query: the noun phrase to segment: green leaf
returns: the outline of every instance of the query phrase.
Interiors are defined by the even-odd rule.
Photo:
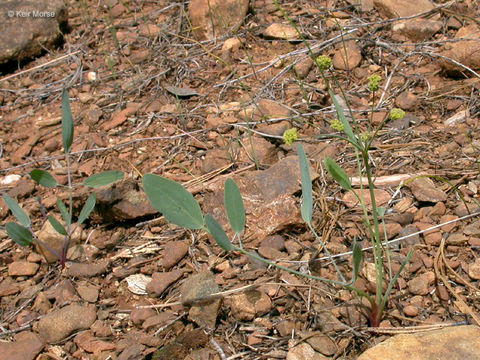
[[[26,246],[31,244],[32,240],[32,235],[30,231],[26,228],[18,224],[13,222],[10,222],[5,225],[6,232],[14,241],[14,242],[21,246]]]
[[[346,173],[336,164],[334,160],[325,155],[324,162],[327,171],[337,182],[343,189],[348,190],[352,190],[352,186],[351,185],[350,180]]]
[[[349,140],[354,146],[358,147],[358,141],[354,134],[349,122],[348,121],[345,116],[343,108],[340,105],[331,89],[328,90],[331,99],[333,103],[338,117],[342,124],[343,124],[344,130]]]
[[[142,180],[143,188],[149,200],[155,209],[162,213],[166,219],[176,225],[190,229],[204,229],[204,219],[199,205],[192,195],[179,184],[168,179],[152,174],[145,174]]]
[[[68,226],[72,225],[71,224],[71,219],[68,211],[63,202],[59,199],[57,199],[57,203],[56,201],[57,207],[63,219]]]
[[[309,165],[303,146],[299,143],[297,146],[297,152],[299,157],[301,178],[302,196],[301,212],[302,218],[306,223],[310,224],[312,219],[313,200],[312,191],[312,186],[309,169]]]
[[[30,177],[35,181],[41,185],[49,188],[53,188],[57,186],[58,184],[51,174],[44,170],[39,169],[35,169],[30,172]]]
[[[81,211],[77,222],[77,226],[80,226],[88,217],[93,209],[94,209],[96,201],[96,197],[94,193],[90,194]]]
[[[377,213],[379,218],[383,218],[386,212],[386,208],[384,207],[377,207]]]
[[[19,206],[17,202],[6,194],[3,194],[2,197],[4,201],[7,206],[12,212],[15,217],[19,222],[21,225],[27,228],[30,227],[30,220],[28,216],[20,206]]]
[[[92,175],[86,179],[83,183],[84,186],[93,187],[99,187],[104,186],[119,180],[122,180],[125,174],[121,171],[106,171],[101,173]]]
[[[362,249],[359,244],[355,241],[353,247],[353,272],[352,283],[354,283],[358,277],[359,269],[362,259],[363,256]]]
[[[62,95],[62,141],[65,153],[67,154],[70,152],[71,146],[73,142],[73,133],[74,129],[72,115],[69,100],[68,93],[66,89],[64,89]]]
[[[55,218],[51,215],[49,215],[48,218],[47,218],[52,227],[60,234],[66,236],[67,234],[67,233],[63,225]]]
[[[245,213],[244,206],[240,191],[237,185],[232,179],[228,178],[225,183],[224,192],[224,203],[226,211],[227,217],[231,227],[235,233],[240,234],[243,230],[245,226]]]
[[[235,248],[218,222],[208,213],[205,217],[205,222],[209,232],[212,236],[216,242],[219,247],[226,251],[230,251],[235,249]]]

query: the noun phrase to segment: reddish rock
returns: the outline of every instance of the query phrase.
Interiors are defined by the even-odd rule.
[[[32,276],[36,274],[39,268],[39,264],[23,261],[17,261],[10,263],[8,266],[8,275],[11,276]]]
[[[147,284],[146,289],[147,293],[151,296],[157,297],[161,295],[171,284],[175,282],[183,276],[183,270],[174,270],[174,271],[162,273],[157,272],[153,273],[151,282]]]
[[[223,35],[232,30],[235,31],[240,27],[247,13],[249,2],[248,0],[191,0],[188,7],[189,20],[196,36],[201,40],[210,40]]]
[[[96,307],[93,305],[89,305],[85,306],[77,304],[71,304],[59,309],[57,309],[41,318],[38,322],[34,324],[33,329],[48,343],[53,343],[62,340],[74,332],[80,330],[86,330],[93,324],[96,319]]]
[[[174,266],[187,254],[189,246],[185,241],[173,241],[167,243],[163,252],[162,259],[162,265],[165,270],[168,270]]]
[[[352,70],[360,65],[362,58],[361,50],[357,44],[353,41],[347,41],[345,48],[342,46],[338,48],[335,53],[332,60],[333,67],[337,69],[344,70]]]
[[[33,360],[40,353],[44,346],[43,342],[37,334],[30,332],[21,332],[16,336],[14,341],[10,342],[4,341],[0,342],[0,358],[6,360]]]

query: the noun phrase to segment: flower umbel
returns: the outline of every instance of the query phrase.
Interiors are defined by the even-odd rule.
[[[342,123],[339,119],[334,119],[329,122],[329,124],[332,129],[337,131],[340,132],[344,130],[344,127]]]
[[[290,128],[292,129],[287,129],[283,134],[283,140],[286,145],[291,145],[294,141],[298,139],[298,135],[297,130],[296,128]]]
[[[317,57],[315,61],[318,67],[321,71],[325,71],[329,69],[331,65],[332,61],[331,58],[325,55],[320,55],[322,56]]]
[[[393,121],[396,120],[401,119],[405,116],[405,112],[402,110],[398,108],[392,108],[389,114],[389,119]]]
[[[371,92],[377,91],[379,87],[379,82],[381,81],[381,77],[377,75],[374,74],[367,78],[368,82],[368,87]]]

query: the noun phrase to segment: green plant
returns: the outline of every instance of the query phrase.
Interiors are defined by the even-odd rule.
[[[30,172],[30,177],[39,184],[48,188],[63,187],[68,188],[69,198],[68,210],[63,201],[57,198],[56,205],[65,225],[61,224],[53,215],[48,215],[47,219],[53,228],[60,234],[64,236],[61,253],[57,251],[38,239],[32,228],[30,218],[14,199],[5,194],[2,195],[4,202],[11,211],[18,222],[8,222],[5,226],[7,234],[20,246],[26,246],[36,243],[55,255],[60,261],[62,268],[65,268],[66,255],[72,235],[75,231],[88,217],[95,206],[96,200],[94,193],[90,194],[81,210],[76,222],[75,226],[73,226],[73,188],[70,169],[71,146],[73,142],[74,126],[69,102],[68,93],[64,90],[62,96],[62,142],[65,155],[65,159],[67,172],[67,185],[60,185],[50,173],[41,169],[35,169]],[[89,187],[96,187],[103,186],[123,178],[123,173],[120,171],[109,171],[92,175],[83,182],[83,185]]]
[[[372,211],[368,211],[364,201],[362,180],[360,183],[360,195],[354,191],[347,175],[332,159],[325,157],[324,164],[327,171],[343,189],[352,193],[360,203],[364,217],[364,222],[372,244],[375,269],[376,285],[376,292],[374,297],[367,294],[362,294],[356,291],[359,296],[367,299],[370,305],[368,316],[370,326],[379,326],[388,297],[401,271],[412,255],[413,250],[410,251],[396,274],[392,276],[388,246],[384,249],[381,239],[380,223],[386,210],[377,206],[374,191],[374,185],[372,175],[372,169],[369,158],[369,151],[372,143],[378,133],[387,121],[402,118],[405,114],[401,109],[392,109],[389,116],[380,123],[376,129],[372,131],[372,123],[373,109],[372,109],[367,131],[361,131],[354,119],[353,114],[347,100],[347,105],[352,120],[353,128],[347,119],[331,88],[330,82],[325,73],[329,68],[317,66],[326,85],[328,92],[333,103],[344,134],[337,137],[346,141],[352,145],[355,151],[357,163],[357,170],[360,178],[366,177],[368,182],[368,191],[370,196]],[[375,93],[378,89],[381,77],[374,75],[368,78],[368,87],[375,99]],[[384,255],[387,259],[390,277],[386,291],[383,293],[382,289],[384,278],[384,266],[383,261]],[[315,63],[322,65],[327,61],[322,56],[322,61]]]

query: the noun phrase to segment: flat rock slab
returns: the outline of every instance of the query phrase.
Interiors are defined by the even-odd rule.
[[[477,326],[469,325],[465,326],[450,327],[439,330],[419,333],[397,335],[379,344],[363,353],[357,360],[393,360],[404,359],[427,360],[455,360],[478,359],[480,352],[480,343],[478,340],[480,336],[480,328]]]
[[[283,159],[266,170],[246,172],[232,177],[239,188],[242,196],[247,217],[247,231],[243,238],[254,236],[255,241],[260,242],[268,236],[288,227],[303,224],[300,214],[300,205],[298,201],[293,195],[301,190],[301,179],[298,156],[291,156]],[[223,202],[224,198],[223,192],[224,182],[215,182],[208,186],[204,201],[204,213],[211,214],[221,225],[229,233]],[[310,170],[312,182],[318,176],[311,168]]]

